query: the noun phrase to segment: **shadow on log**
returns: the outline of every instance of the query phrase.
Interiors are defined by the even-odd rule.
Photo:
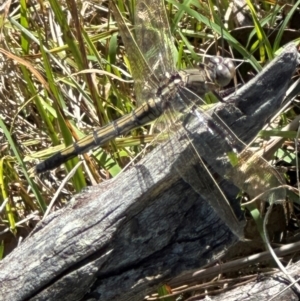
[[[116,178],[101,185],[90,188],[74,198],[67,207],[52,214],[39,224],[32,235],[0,263],[0,300],[140,300],[149,292],[155,290],[157,285],[201,267],[220,257],[238,239],[231,232],[241,233],[241,229],[230,229],[223,221],[226,217],[219,217],[215,212],[220,213],[220,208],[213,209],[208,203],[214,196],[200,182],[196,192],[190,184],[183,180],[177,171],[176,162],[185,162],[184,179],[198,178],[207,173],[190,158],[186,157],[189,152],[189,141],[184,134],[181,139],[172,140],[156,148],[141,162]],[[295,46],[289,46],[282,54],[250,83],[237,93],[234,99],[236,105],[220,104],[217,109],[218,113],[239,137],[246,142],[251,140],[279,107],[297,64],[297,52]],[[195,121],[189,128],[191,139],[200,155],[220,175],[225,174],[229,162],[223,164],[223,154],[218,146],[222,142],[220,138],[215,137]],[[239,212],[236,195],[239,190],[228,182],[220,179],[219,184],[225,192],[238,217],[243,218]],[[214,149],[204,147],[213,143]]]

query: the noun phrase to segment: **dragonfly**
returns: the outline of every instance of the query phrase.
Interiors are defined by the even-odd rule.
[[[65,162],[98,146],[102,145],[111,140],[134,129],[157,119],[165,112],[169,109],[179,112],[183,112],[187,110],[191,104],[190,100],[186,101],[186,97],[176,97],[176,92],[182,90],[181,87],[185,90],[190,89],[195,95],[203,96],[210,91],[215,92],[214,90],[220,87],[226,86],[231,80],[235,73],[235,66],[231,59],[219,56],[211,57],[206,64],[200,64],[198,68],[193,68],[177,71],[175,65],[175,61],[172,54],[173,53],[172,40],[164,7],[162,1],[151,1],[154,5],[158,5],[164,11],[155,20],[158,24],[146,24],[142,17],[143,13],[143,1],[137,1],[137,8],[138,15],[137,19],[136,35],[143,38],[136,43],[117,7],[112,4],[115,17],[118,21],[120,32],[128,53],[128,57],[131,64],[132,73],[135,80],[134,84],[136,97],[139,105],[137,109],[130,114],[123,117],[108,125],[96,130],[92,133],[37,165],[36,170],[39,173],[56,168]],[[155,37],[154,32],[150,33],[149,27],[153,30],[162,29]],[[148,49],[146,44],[157,45],[156,49]],[[154,18],[155,10],[148,15],[150,23],[150,18]],[[214,93],[215,96],[220,99],[219,95]],[[148,27],[148,31],[144,29]]]
[[[227,152],[228,146],[235,152],[237,148],[241,149],[241,144],[235,135],[219,120],[210,116],[197,106],[203,102],[202,97],[209,92],[225,86],[230,82],[235,73],[235,67],[231,59],[217,56],[211,57],[206,65],[202,63],[192,68],[177,70],[172,37],[163,0],[137,0],[134,26],[135,38],[126,23],[115,2],[111,0],[111,6],[113,14],[118,26],[127,54],[134,80],[134,89],[139,106],[129,114],[99,129],[95,130],[89,135],[50,157],[36,166],[36,171],[40,173],[57,167],[78,155],[86,152],[94,147],[103,145],[112,139],[126,133],[135,128],[155,120],[163,115],[167,117],[175,111],[183,114],[192,114],[200,120],[200,124],[218,135],[220,139],[224,139]],[[237,155],[233,168],[226,176],[238,187],[247,191],[262,193],[267,189],[277,186],[283,183],[281,176],[264,160],[246,149]],[[230,205],[214,178],[199,156],[201,163],[207,171],[207,176],[204,183],[214,194],[216,203],[212,205],[232,231],[240,238],[243,236],[241,226]],[[284,194],[278,197],[284,199]],[[245,190],[245,183],[249,185]],[[263,179],[268,178],[268,183]]]

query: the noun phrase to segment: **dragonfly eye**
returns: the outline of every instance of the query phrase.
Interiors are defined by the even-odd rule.
[[[230,81],[231,81],[235,74],[235,66],[233,62],[230,58],[225,58],[217,56],[215,57],[211,57],[210,60],[209,65],[214,67],[213,69],[215,70],[214,79],[215,83],[222,87],[228,85]]]

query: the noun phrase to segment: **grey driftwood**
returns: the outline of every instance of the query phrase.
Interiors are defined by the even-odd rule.
[[[248,282],[246,280],[244,285],[238,285],[234,289],[226,291],[226,287],[223,293],[217,296],[211,296],[209,300],[213,301],[269,301],[272,297],[272,301],[281,301],[285,300],[292,301],[299,301],[299,293],[292,289],[291,288],[287,289],[290,284],[289,280],[287,278],[283,273],[278,271],[278,272],[267,275],[263,273],[259,275],[259,273],[256,278]],[[290,275],[294,277],[294,279],[299,280],[300,272],[300,263],[299,261],[287,267],[287,270]],[[196,295],[191,301],[201,301],[200,296],[196,297]]]
[[[200,168],[189,155],[191,151],[186,136],[182,135],[181,139],[172,140],[156,148],[144,160],[115,179],[101,185],[91,188],[76,196],[67,207],[50,215],[35,229],[34,233],[0,263],[0,300],[140,300],[149,292],[155,290],[158,284],[166,282],[175,277],[200,268],[223,254],[227,248],[236,242],[237,238],[223,221],[227,219],[222,215],[222,208],[212,208],[207,201],[215,198],[201,181],[201,177],[207,173]],[[217,106],[218,113],[234,132],[246,142],[251,140],[279,107],[296,67],[298,58],[296,48],[291,46],[256,77],[255,84],[249,82],[234,98],[234,104],[221,104]],[[214,172],[220,175],[224,174],[229,165],[218,159],[224,157],[217,144],[223,142],[195,121],[189,128],[191,139],[204,160],[209,163]],[[239,191],[228,182],[219,181],[233,207],[237,207],[236,194]],[[240,234],[242,230],[231,227],[235,233]],[[207,145],[213,145],[213,149],[208,149]],[[176,171],[183,167],[181,174]]]

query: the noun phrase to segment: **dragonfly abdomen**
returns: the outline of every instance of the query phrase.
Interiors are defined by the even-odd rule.
[[[126,133],[135,128],[150,122],[158,118],[162,113],[162,98],[154,98],[156,99],[151,99],[138,108],[131,112],[131,114],[125,115],[117,120],[97,130],[94,130],[92,134],[86,136],[47,159],[36,166],[36,172],[41,173],[55,168],[67,161],[90,150],[96,146],[100,146],[106,143],[116,137]]]

